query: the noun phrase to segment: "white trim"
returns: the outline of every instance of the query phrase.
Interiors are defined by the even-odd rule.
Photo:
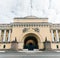
[[[31,53],[42,52],[44,51],[17,51],[20,52]]]
[[[4,51],[0,51],[1,52],[6,52]]]

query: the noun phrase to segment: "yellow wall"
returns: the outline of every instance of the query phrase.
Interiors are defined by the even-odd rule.
[[[10,49],[11,47],[11,43],[0,43],[0,49]],[[3,48],[4,44],[6,46],[7,47]]]

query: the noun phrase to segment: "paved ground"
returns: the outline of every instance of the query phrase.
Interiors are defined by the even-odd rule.
[[[11,53],[7,52],[4,52],[6,53],[0,53],[0,58],[60,58],[60,52],[56,53],[57,52],[34,52],[36,53],[32,52],[23,52],[25,53],[21,52],[17,53],[18,52],[13,53],[9,52]]]

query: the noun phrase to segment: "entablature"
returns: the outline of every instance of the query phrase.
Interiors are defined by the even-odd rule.
[[[22,27],[28,26],[26,27],[33,26],[49,26],[51,24],[47,22],[25,22],[27,23],[19,22],[20,23],[16,22],[11,24],[13,26],[24,26]]]
[[[60,24],[52,24],[50,27],[50,29],[60,29]]]
[[[0,24],[0,29],[12,29],[12,26],[9,24]]]

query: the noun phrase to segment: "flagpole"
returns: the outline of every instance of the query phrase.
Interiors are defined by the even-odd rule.
[[[30,16],[32,16],[32,0],[30,0],[30,10],[31,8],[30,12]]]
[[[51,0],[49,0],[49,5],[48,9],[52,8],[51,7]]]

